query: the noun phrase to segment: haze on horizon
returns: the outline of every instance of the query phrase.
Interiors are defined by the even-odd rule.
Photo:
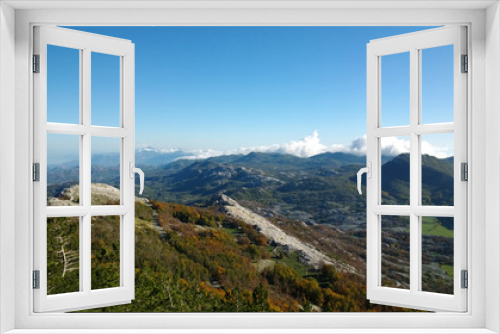
[[[186,150],[182,148],[156,148],[149,145],[145,145],[141,147],[136,147],[136,152],[145,151],[160,155],[165,154],[179,154],[178,159],[205,159],[218,156],[237,155],[246,155],[253,152],[287,154],[305,158],[328,152],[332,153],[339,152],[347,153],[357,155],[366,155],[366,135],[353,139],[349,145],[336,144],[326,145],[321,142],[318,131],[314,130],[312,134],[301,139],[283,143],[250,147],[241,147],[226,151],[216,150]],[[382,142],[382,155],[393,156],[409,152],[410,144],[408,140],[397,138],[388,138]],[[436,146],[423,140],[422,153],[434,156],[438,158],[445,158],[453,156],[453,148],[449,146]],[[78,153],[68,154],[68,150],[49,150],[49,164],[59,164],[78,160]],[[115,155],[119,154],[119,147],[115,145],[115,149],[108,148],[104,148],[95,153],[97,155]],[[66,138],[65,143],[74,147],[78,146],[78,138]],[[98,144],[93,146],[107,146],[105,141],[110,139],[104,138],[96,138]],[[442,142],[452,140],[452,135],[444,133]],[[53,145],[57,145],[52,139],[57,139],[49,137],[49,148]]]

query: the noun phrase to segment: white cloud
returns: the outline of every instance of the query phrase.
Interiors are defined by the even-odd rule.
[[[311,135],[299,140],[277,144],[257,146],[224,151],[216,150],[197,150],[184,152],[185,155],[176,159],[206,159],[212,157],[227,155],[245,155],[253,152],[289,154],[305,158],[328,152],[344,152],[359,155],[366,155],[366,135],[355,139],[348,145],[338,144],[326,145],[321,142],[318,131],[315,130]],[[408,153],[410,149],[410,141],[395,137],[387,137],[382,139],[382,154],[394,156],[404,153]],[[426,141],[422,141],[422,153],[432,155],[440,158],[444,158],[452,155],[452,151],[448,148],[444,146],[436,146]],[[181,150],[176,149],[157,150],[162,153],[177,152]],[[146,147],[142,150],[154,150],[150,147]]]
[[[410,149],[410,142],[396,137],[388,137],[382,139],[382,155],[388,155],[393,156],[398,155],[404,153],[408,153]],[[361,137],[355,138],[350,144],[348,152],[353,154],[364,155],[366,154],[366,134]]]
[[[319,135],[317,130],[315,130],[312,135],[297,141],[293,141],[279,145],[279,146],[275,152],[294,155],[301,157],[309,157],[323,153],[328,152],[346,151],[346,146],[338,144],[334,144],[329,146],[322,144],[320,141]]]
[[[444,158],[448,157],[453,156],[453,148],[446,145],[434,145],[426,141],[422,141],[422,149],[421,147],[422,154],[426,154],[429,155],[434,156],[441,159]]]
[[[383,137],[381,144],[382,155],[394,156],[397,155],[410,152],[410,141],[396,137]],[[422,146],[421,150],[423,154],[434,156],[438,158],[445,158],[453,155],[453,149],[446,145],[436,145],[424,140],[422,142]],[[355,154],[366,154],[366,134],[364,136],[354,139],[350,146],[349,152]]]
[[[409,140],[405,140],[395,137],[385,137],[381,139],[381,154],[384,155],[393,156],[398,155],[404,153],[409,153],[410,151],[410,142]]]
[[[323,153],[328,152],[348,151],[347,146],[339,144],[327,145],[320,142],[318,131],[315,130],[310,136],[307,136],[300,140],[277,144],[250,147],[248,148],[241,148],[233,150],[223,151],[208,150],[204,151],[199,150],[195,151],[190,151],[188,156],[182,157],[179,159],[204,159],[217,156],[239,154],[245,155],[252,152],[288,154],[306,158]]]
[[[351,143],[349,150],[349,152],[354,153],[352,154],[365,155],[366,153],[366,135],[364,135],[361,137],[355,138]]]

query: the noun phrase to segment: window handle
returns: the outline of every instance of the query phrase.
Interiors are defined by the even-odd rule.
[[[134,175],[135,173],[139,174],[140,180],[140,189],[139,194],[142,194],[144,189],[144,172],[139,168],[134,167],[134,162],[130,162],[129,164],[130,178],[134,179]]]
[[[361,185],[362,175],[363,173],[367,173],[367,178],[371,178],[371,162],[368,162],[366,167],[360,169],[357,174],[357,188],[360,195],[362,194]]]

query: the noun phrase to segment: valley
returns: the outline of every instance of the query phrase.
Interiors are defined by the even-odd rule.
[[[263,311],[389,311],[398,309],[368,304],[365,299],[366,247],[366,229],[365,198],[356,193],[355,174],[364,162],[364,157],[341,153],[326,153],[306,159],[281,154],[251,153],[244,156],[224,156],[200,160],[174,159],[166,164],[141,166],[147,175],[144,195],[136,200],[136,300],[128,306],[117,306],[100,311],[155,310],[168,312],[183,311],[260,311],[254,303],[259,297],[268,302],[259,304]],[[423,223],[423,285],[426,291],[452,293],[453,243],[453,220],[424,216]],[[383,258],[382,285],[408,289],[409,265],[409,229],[404,217],[382,218]],[[424,156],[423,180],[433,180],[422,185],[426,201],[440,205],[452,203],[453,165],[450,160]],[[383,157],[382,194],[384,203],[401,204],[408,200],[409,179],[404,172],[409,169],[407,154],[394,157]],[[49,172],[48,205],[75,205],[78,191],[75,178],[77,166],[51,166]],[[116,190],[111,189],[119,184],[119,167],[104,164],[92,166],[92,184],[100,195],[92,199],[93,204],[116,200]],[[62,247],[55,241],[70,238],[58,235],[54,242],[54,253]],[[145,302],[154,291],[156,302]],[[207,299],[206,304],[194,302]],[[155,158],[150,151],[149,161]]]

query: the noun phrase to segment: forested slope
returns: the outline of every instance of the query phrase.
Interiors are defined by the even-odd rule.
[[[228,216],[217,206],[201,208],[154,201],[136,201],[136,295],[131,304],[88,310],[92,312],[215,312],[310,311],[384,311],[396,309],[369,304],[366,300],[363,275],[339,272],[331,265],[322,265],[318,270],[304,264],[297,253],[275,244],[271,244],[255,227]],[[92,288],[112,287],[119,285],[119,241],[115,219],[108,217],[97,217],[92,222]],[[76,291],[78,287],[76,266],[72,265],[71,275],[63,275],[65,260],[60,254],[61,243],[76,245],[78,229],[61,229],[69,223],[63,219],[51,219],[49,223],[49,270],[52,276],[49,282],[53,293]]]

